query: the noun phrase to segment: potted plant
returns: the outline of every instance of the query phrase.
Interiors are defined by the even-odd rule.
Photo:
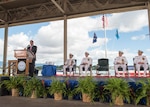
[[[42,95],[45,94],[45,90],[46,90],[44,86],[43,85],[42,81],[34,77],[30,78],[29,81],[28,79],[24,85],[24,96],[31,96],[31,98],[36,98],[44,96]]]
[[[62,100],[63,96],[63,94],[66,94],[66,85],[64,81],[58,80],[55,78],[53,78],[51,83],[50,86],[49,88],[48,86],[48,92],[52,95],[54,95],[54,100]]]
[[[47,98],[48,93],[48,89],[45,85],[45,81],[43,80],[41,80],[43,87],[43,91],[42,92],[43,98]]]
[[[3,85],[9,90],[11,90],[12,94],[12,96],[19,96],[19,92],[22,87],[23,83],[25,79],[25,77],[23,76],[13,76],[15,77],[10,77],[9,80],[5,80],[0,83],[1,87]]]
[[[124,100],[127,100],[125,101],[130,102],[130,90],[129,85],[126,80],[119,78],[111,78],[107,80],[105,85],[104,86],[104,90],[108,91],[107,95],[110,95],[111,101],[113,104],[118,105],[124,105]]]
[[[75,83],[75,82],[71,80],[72,81],[67,80],[65,81],[66,87],[66,95],[68,98],[68,100],[72,100],[74,96],[75,94],[76,96]],[[74,83],[71,83],[72,82]]]
[[[73,96],[74,96],[76,92],[75,93],[75,89],[68,88],[66,91],[66,92],[68,99],[69,100],[73,100]]]
[[[104,88],[105,82],[103,81],[101,81],[97,83],[96,89],[96,93],[95,96],[96,94],[96,99],[100,101],[102,103],[106,101],[107,102],[109,98],[108,99],[107,92],[109,91],[104,90]]]
[[[150,106],[150,80],[148,77],[147,79],[143,79],[137,82],[137,85],[138,87],[135,92],[135,104],[137,105],[140,101],[141,99],[145,98],[146,100],[146,105],[149,106]]]
[[[92,78],[92,77],[87,76],[84,78],[79,78],[78,83],[75,90],[76,90],[77,93],[81,93],[82,95],[82,101],[85,102],[92,102],[95,96],[96,83]]]

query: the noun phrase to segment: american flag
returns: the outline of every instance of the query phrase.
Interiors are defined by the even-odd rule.
[[[103,28],[107,27],[108,26],[108,22],[107,17],[103,14],[102,18],[103,24]]]

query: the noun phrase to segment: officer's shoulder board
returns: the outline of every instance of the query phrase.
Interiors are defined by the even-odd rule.
[[[120,57],[116,57],[115,60],[116,60]]]
[[[147,57],[145,56],[141,56],[145,58]]]
[[[138,58],[138,56],[136,56],[132,59],[134,60]]]

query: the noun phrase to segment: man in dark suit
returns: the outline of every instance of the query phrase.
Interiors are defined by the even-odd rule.
[[[34,41],[32,40],[30,40],[30,45],[28,45],[27,50],[28,51],[34,56],[32,60],[29,64],[29,76],[33,77],[33,75],[35,68],[36,54],[37,50],[37,46],[34,45]]]

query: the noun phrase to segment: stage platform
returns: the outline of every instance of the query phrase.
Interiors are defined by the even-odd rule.
[[[69,71],[66,76],[69,77],[75,77],[86,76],[99,77],[103,77],[101,78],[106,77],[107,78],[114,77],[118,77],[133,78],[141,78],[146,77],[146,78],[150,77],[150,74],[148,70],[145,77],[144,75],[144,71],[140,71],[140,76],[138,76],[138,72],[132,71],[133,72],[129,71],[131,72],[126,72],[124,73],[123,71],[115,72],[117,73],[112,72],[114,73],[110,72],[108,74],[108,71],[105,71],[101,72],[97,74],[95,72],[91,74],[93,75],[90,75],[89,71],[86,75],[85,71],[81,76],[79,73],[73,73],[75,74],[71,73],[70,75]],[[56,76],[64,76],[64,75],[62,71],[58,71],[57,73],[56,71]]]
[[[108,76],[110,77],[106,76],[92,76],[93,80],[98,81],[105,81],[109,79],[110,78],[121,78],[127,80],[129,82],[135,82],[141,79],[148,78],[150,77],[122,77]],[[70,80],[78,80],[80,78],[84,78],[87,76],[36,76],[38,79],[43,80],[50,80],[55,77],[56,79],[61,80],[69,79]]]
[[[138,81],[143,79],[150,78],[148,77],[122,77],[108,76],[110,77],[106,76],[92,76],[93,80],[97,82],[99,86],[106,84],[106,81],[110,78],[120,78],[125,80],[129,83],[130,87],[133,87],[131,88],[136,89],[138,86],[136,84]],[[45,86],[48,87],[49,87],[51,83],[53,78],[57,78],[55,79],[62,81],[68,80],[72,85],[72,87],[74,87],[78,84],[78,80],[81,78],[85,78],[87,76],[58,76],[54,75],[56,76],[37,76],[37,78],[43,81],[44,81]]]
[[[73,72],[69,73],[71,72],[67,72],[67,74],[68,75],[64,76],[63,71],[59,70],[61,71],[54,71],[47,69],[49,70],[46,70],[43,72],[44,76],[42,75],[36,77],[42,80],[48,81],[49,79],[49,81],[52,80],[53,75],[56,79],[63,80],[67,79],[66,78],[71,81],[72,79],[72,81],[76,81],[80,78],[83,78],[87,76],[91,76],[94,80],[100,82],[104,82],[110,78],[120,78],[124,79],[129,82],[135,82],[141,79],[146,78],[150,78],[150,72],[148,71],[146,72],[146,76],[144,76],[144,71],[140,71],[140,76],[138,76],[138,72],[133,69],[133,67],[131,67],[124,73],[123,71],[115,72],[113,71],[115,70],[109,70],[109,72],[107,71],[100,71],[98,72],[93,70],[92,73],[92,75],[90,75],[90,72],[82,72],[82,75],[79,74],[79,71]],[[52,67],[50,66],[45,66],[48,67]],[[45,72],[47,73],[44,73]]]

